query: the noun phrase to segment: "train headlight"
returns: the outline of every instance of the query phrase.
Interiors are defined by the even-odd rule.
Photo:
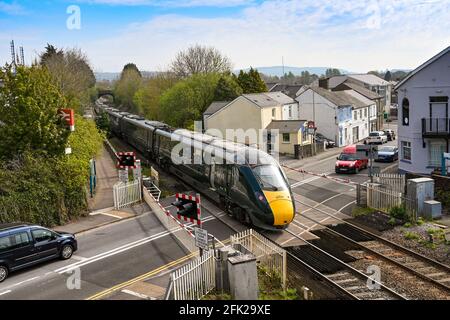
[[[255,195],[257,199],[261,202],[265,204],[268,204],[266,197],[260,192],[255,192]]]

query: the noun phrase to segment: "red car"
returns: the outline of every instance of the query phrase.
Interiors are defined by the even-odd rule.
[[[359,173],[359,171],[368,167],[368,158],[359,156],[356,151],[356,145],[352,145],[344,148],[342,153],[337,157],[337,161],[335,165],[335,173],[348,173],[352,172],[355,173]]]

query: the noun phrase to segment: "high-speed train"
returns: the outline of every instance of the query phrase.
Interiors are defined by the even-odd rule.
[[[159,121],[150,121],[139,116],[117,110],[97,101],[95,110],[98,116],[104,111],[109,118],[110,130],[116,135],[140,151],[143,155],[159,164],[162,169],[172,173],[197,190],[217,202],[230,214],[243,223],[267,230],[277,230],[286,228],[294,219],[295,211],[294,199],[287,177],[277,162],[268,154],[260,150],[241,144],[223,140],[209,135],[182,129],[175,129]]]

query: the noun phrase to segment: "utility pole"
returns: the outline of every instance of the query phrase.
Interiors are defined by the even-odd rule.
[[[21,45],[20,49],[21,65],[24,66],[25,66],[24,54],[24,50],[22,46]]]

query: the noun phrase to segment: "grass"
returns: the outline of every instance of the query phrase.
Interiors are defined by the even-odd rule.
[[[404,233],[404,235],[405,239],[410,240],[415,240],[419,239],[419,235],[416,233],[407,231],[407,232]]]
[[[355,217],[367,215],[371,213],[377,212],[375,211],[377,210],[367,207],[362,207],[355,206],[352,210],[352,216]]]
[[[284,291],[281,285],[281,280],[279,275],[273,272],[269,272],[263,267],[258,267],[259,294],[259,300],[298,300],[299,298],[298,294],[296,289],[288,288]]]
[[[230,294],[216,291],[213,291],[211,292],[202,298],[202,300],[231,300],[231,296]]]

